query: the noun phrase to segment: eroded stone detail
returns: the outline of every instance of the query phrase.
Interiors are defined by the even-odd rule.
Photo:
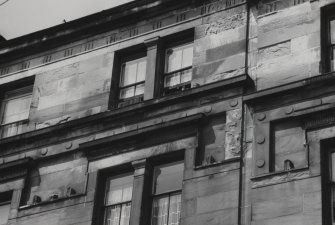
[[[213,23],[209,24],[205,32],[206,35],[217,34],[226,30],[234,29],[236,28],[244,25],[246,21],[246,14],[244,13],[240,14],[237,14],[230,17],[224,18],[219,19]]]
[[[267,47],[260,49],[259,50],[259,59],[262,60],[267,60],[273,58],[278,57],[292,53],[291,52],[291,41],[287,41],[287,42],[280,43],[273,46]]]
[[[252,182],[252,188],[255,188],[269,185],[274,184],[285,182],[302,179],[306,178],[310,176],[310,174],[309,170],[304,170],[306,171],[290,172],[278,175],[273,176],[268,178],[260,179],[262,180]]]

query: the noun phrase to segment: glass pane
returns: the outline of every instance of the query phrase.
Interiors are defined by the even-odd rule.
[[[331,57],[331,71],[334,71],[335,69],[335,59],[334,61],[335,57],[335,48],[332,48]]]
[[[154,194],[157,194],[164,193],[176,190],[180,190],[182,188],[183,172],[184,166],[183,162],[174,162],[176,163],[172,163],[159,166],[154,168]]]
[[[188,70],[181,71],[181,83],[185,83],[191,81],[192,77],[192,69],[186,69]]]
[[[137,62],[131,61],[124,64],[123,64],[122,69],[121,84],[120,82],[121,86],[126,86],[132,84],[136,82]]]
[[[331,20],[333,21],[330,21],[330,32],[331,44],[334,44],[335,42],[335,20]]]
[[[135,95],[135,96],[144,94],[145,84],[143,83],[144,84],[140,84],[136,86]]]
[[[126,98],[133,97],[134,95],[135,87],[133,86],[126,88],[120,90],[120,99],[124,99]]]
[[[29,112],[31,100],[31,95],[27,95],[20,98],[16,98],[11,100],[6,101],[4,112],[4,114],[2,124],[5,124],[27,119],[29,115]]]
[[[169,214],[168,225],[179,225],[180,223],[181,213],[180,215],[181,209],[181,195],[179,194],[177,195],[173,195],[170,197]]]
[[[165,76],[164,85],[164,87],[170,87],[180,84],[180,73],[179,72],[169,75]]]
[[[183,68],[187,67],[192,66],[193,56],[193,44],[189,44],[191,45],[187,45],[185,49],[183,51],[182,64],[182,68]]]
[[[115,204],[122,202],[131,201],[132,195],[133,179],[133,175],[131,174],[132,175],[128,175],[120,177],[116,177],[109,180],[107,191],[106,201],[106,205],[110,205]]]
[[[129,203],[123,204],[122,207],[121,216],[120,225],[128,225],[130,220],[131,205],[130,201]]]
[[[153,203],[152,220],[152,225],[167,225],[168,213],[168,209],[169,197],[165,197],[161,198],[158,198],[154,199]]]
[[[139,62],[138,65],[137,78],[136,82],[140,82],[145,80],[146,70],[146,64],[147,66],[146,58],[141,59],[144,61]]]
[[[177,48],[172,48],[167,50],[166,55],[167,59],[166,72],[169,72],[181,69],[182,55],[182,50]]]
[[[335,182],[335,152],[331,153],[331,166],[332,168],[331,173],[332,181]]]
[[[10,210],[10,204],[4,204],[6,205],[1,205],[0,208],[0,225],[4,225],[7,224],[9,214]]]
[[[117,206],[113,206],[106,208],[105,217],[105,221],[104,225],[119,225],[120,217],[120,205],[115,205]]]
[[[23,131],[27,128],[28,124],[28,122],[21,122],[14,123],[6,125],[3,125],[1,129],[2,131],[2,138],[7,137],[23,133]]]

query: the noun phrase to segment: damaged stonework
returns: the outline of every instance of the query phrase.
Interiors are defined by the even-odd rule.
[[[245,71],[244,67],[239,69],[233,70],[232,71],[228,71],[221,73],[212,75],[207,77],[205,83],[211,83],[230,78],[235,77],[244,73]]]
[[[285,55],[287,55],[291,53],[291,41],[285,41],[287,42],[280,43],[273,46],[265,47],[258,50],[259,58],[260,61],[267,60],[272,58],[279,57]]]
[[[226,18],[221,18],[214,22],[208,25],[208,26],[205,31],[205,34],[208,35],[217,34],[227,30],[234,29],[241,26],[245,25],[246,21],[246,13],[241,13],[243,14],[236,14],[230,17]]]
[[[242,110],[240,109],[233,109],[235,110],[228,111],[227,114],[226,130],[225,141],[225,158],[228,159],[241,156],[240,155],[241,148],[240,143],[241,134],[240,132],[241,126]]]

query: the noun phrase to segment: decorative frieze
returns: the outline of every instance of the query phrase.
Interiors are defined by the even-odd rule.
[[[155,30],[159,29],[189,20],[196,19],[203,16],[233,7],[240,4],[244,4],[247,0],[218,0],[207,4],[203,5],[197,8],[190,9],[186,11],[184,10],[171,15],[172,14],[167,14],[167,16],[156,21],[150,21],[145,24],[137,26],[133,26],[125,30],[117,30],[113,31],[107,36],[101,37],[93,40],[89,40],[85,43],[75,45],[68,48],[52,52],[47,55],[29,59],[30,65],[38,66],[68,57],[72,55],[86,52],[96,48],[100,48],[114,43],[128,38],[133,38],[144,33],[151,32]],[[0,68],[0,76],[2,76],[29,68],[29,66],[25,68],[20,66],[23,62],[19,62],[14,64],[5,66]],[[221,28],[212,28],[215,29],[223,29]]]

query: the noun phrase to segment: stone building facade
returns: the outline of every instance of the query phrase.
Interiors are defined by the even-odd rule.
[[[265,225],[269,224],[310,225],[327,225],[335,223],[335,88],[334,62],[335,30],[335,0],[137,0],[126,4],[73,21],[10,40],[0,41],[0,225],[192,225]]]

